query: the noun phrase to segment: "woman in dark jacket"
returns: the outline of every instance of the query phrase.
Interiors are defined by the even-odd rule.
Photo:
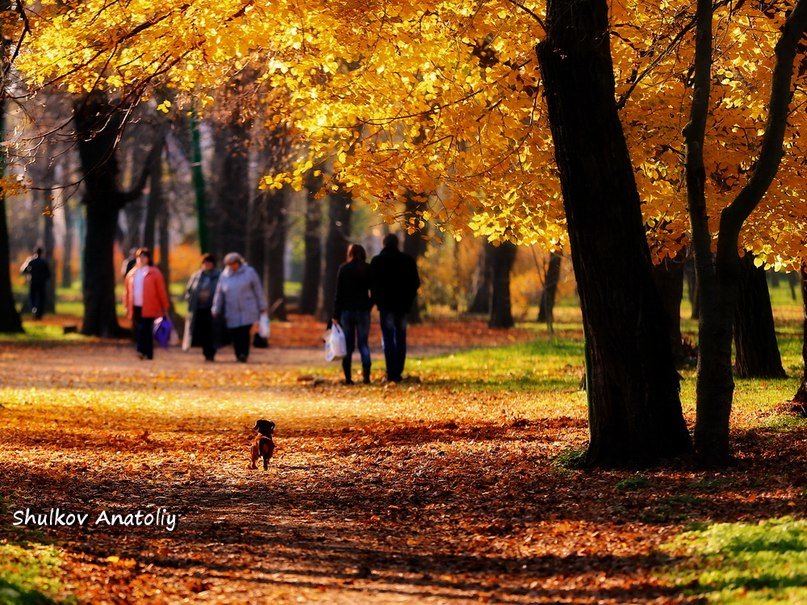
[[[193,346],[201,346],[206,360],[213,362],[217,348],[212,312],[213,298],[221,271],[216,268],[216,258],[210,254],[205,254],[202,259],[202,268],[192,275],[186,287],[185,298],[188,302],[188,311],[182,349],[187,350]]]
[[[359,244],[350,244],[347,253],[347,262],[339,267],[337,278],[336,292],[334,304],[333,323],[340,325],[345,334],[347,352],[342,361],[346,384],[353,384],[351,377],[351,360],[357,341],[362,363],[363,383],[370,384],[371,359],[368,341],[370,325],[370,311],[373,305],[369,294],[370,284],[369,266],[366,260],[366,250]]]

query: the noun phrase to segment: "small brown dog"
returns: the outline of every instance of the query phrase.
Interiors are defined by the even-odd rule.
[[[250,449],[251,457],[250,469],[257,469],[256,463],[259,458],[263,457],[263,467],[266,471],[268,467],[268,460],[272,457],[275,447],[272,437],[273,432],[275,428],[275,423],[271,421],[261,419],[257,421],[254,429],[258,434],[256,436]]]

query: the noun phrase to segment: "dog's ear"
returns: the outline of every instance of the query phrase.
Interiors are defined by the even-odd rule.
[[[276,424],[272,421],[268,421],[268,430],[270,433],[274,432]]]

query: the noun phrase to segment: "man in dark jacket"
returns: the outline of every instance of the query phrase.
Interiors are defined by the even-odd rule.
[[[47,281],[51,278],[51,271],[48,263],[43,257],[43,252],[42,248],[36,248],[33,255],[28,258],[21,268],[21,273],[27,276],[29,283],[29,303],[32,313],[36,319],[41,319],[45,310],[46,288]]]
[[[399,250],[398,236],[390,234],[383,239],[383,250],[370,262],[370,277],[372,298],[379,310],[386,365],[387,381],[392,382],[401,382],[406,356],[406,317],[415,299],[420,282],[415,259]]]

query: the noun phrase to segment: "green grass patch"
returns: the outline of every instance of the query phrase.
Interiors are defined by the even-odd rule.
[[[55,603],[76,603],[74,598],[60,598],[64,591],[61,581],[62,572],[61,568],[62,558],[58,550],[51,546],[30,543],[20,544],[0,543],[0,605],[35,605]]]
[[[408,363],[407,370],[432,384],[448,383],[472,388],[476,387],[517,390],[562,391],[578,391],[583,370],[583,341],[575,339],[554,339],[543,337],[530,342],[498,347],[471,349],[443,356],[415,359]]]
[[[567,448],[551,461],[552,466],[559,469],[572,470],[580,469],[584,467],[586,458],[586,449]]]
[[[709,602],[726,604],[745,603],[807,603],[807,521],[785,517],[761,521],[757,524],[737,523],[714,524],[682,534],[669,546],[670,550],[686,554],[690,559],[673,570],[677,583],[706,598]]]
[[[89,341],[88,337],[82,335],[78,333],[64,334],[62,325],[48,325],[35,322],[24,321],[24,333],[16,334],[0,334],[0,342],[37,343],[56,342],[76,342]]]

